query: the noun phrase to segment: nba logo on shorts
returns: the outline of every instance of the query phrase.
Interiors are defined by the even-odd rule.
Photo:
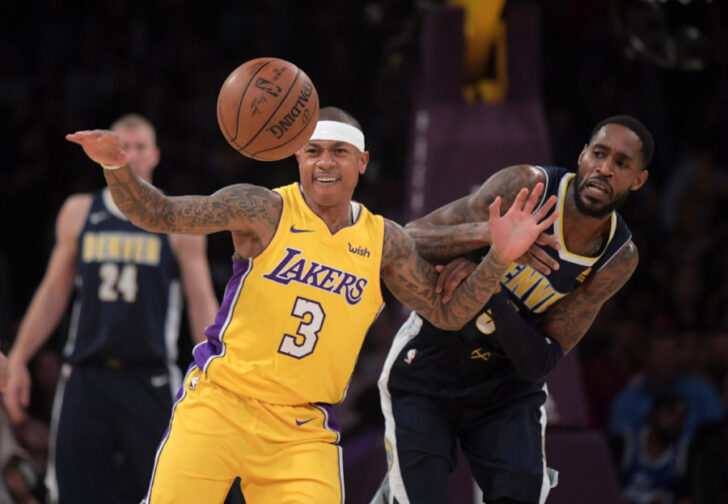
[[[196,376],[192,378],[189,385],[190,390],[195,390],[195,389],[200,377],[198,376]]]
[[[418,351],[417,349],[410,349],[407,353],[407,354],[404,360],[407,364],[411,364],[411,363],[417,355]]]

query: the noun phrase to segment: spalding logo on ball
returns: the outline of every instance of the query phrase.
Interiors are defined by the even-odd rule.
[[[304,72],[288,61],[275,58],[258,58],[244,63],[233,71],[223,83],[217,100],[217,118],[220,129],[228,143],[243,155],[261,161],[276,161],[290,156],[306,144],[313,132],[318,119],[319,109],[318,95],[312,82]]]

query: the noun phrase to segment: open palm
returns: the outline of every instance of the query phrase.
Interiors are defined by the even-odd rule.
[[[533,214],[545,186],[539,182],[530,193],[527,188],[521,189],[511,206],[505,214],[501,216],[500,208],[501,198],[497,197],[489,207],[490,215],[489,219],[491,236],[491,245],[505,262],[513,262],[521,256],[526,253],[542,232],[550,227],[558,216],[558,211],[554,211],[547,217],[548,212],[552,209],[556,202],[556,197],[552,196]]]
[[[110,166],[121,166],[127,164],[129,159],[128,154],[122,150],[118,136],[113,132],[109,130],[87,130],[65,135],[67,140],[81,145],[84,151],[89,158],[99,164]]]

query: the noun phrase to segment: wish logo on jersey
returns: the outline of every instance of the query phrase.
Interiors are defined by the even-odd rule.
[[[365,288],[368,282],[367,278],[361,278],[356,275],[314,261],[310,261],[301,255],[302,251],[287,246],[285,257],[269,272],[262,277],[287,286],[291,281],[311,286],[338,295],[343,294],[348,304],[354,305],[360,302]]]

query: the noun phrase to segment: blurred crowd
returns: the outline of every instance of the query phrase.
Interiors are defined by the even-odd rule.
[[[403,181],[408,154],[411,86],[416,86],[418,20],[433,1],[395,0],[298,2],[287,0],[260,2],[220,2],[218,8],[174,0],[149,3],[114,1],[74,9],[62,0],[6,4],[0,7],[0,96],[2,165],[0,175],[0,211],[5,217],[0,252],[0,342],[5,352],[43,272],[53,238],[53,219],[62,201],[71,193],[99,188],[104,183],[99,169],[63,139],[65,132],[105,126],[122,113],[134,111],[147,115],[157,127],[162,160],[154,182],[169,194],[209,193],[223,185],[243,181],[274,187],[297,177],[293,160],[262,165],[243,158],[226,144],[216,128],[215,102],[220,84],[237,65],[257,56],[272,55],[296,62],[315,82],[323,105],[337,105],[351,112],[363,124],[373,161],[355,196],[371,208],[401,223],[404,203]],[[543,5],[543,100],[552,140],[553,163],[571,168],[594,123],[620,111],[640,118],[655,135],[657,149],[648,185],[632,197],[622,211],[640,250],[640,266],[631,281],[606,305],[579,349],[591,425],[608,433],[615,449],[615,464],[630,502],[728,502],[728,199],[728,155],[723,146],[728,125],[728,9],[719,2],[670,2],[663,12],[668,33],[692,22],[700,31],[705,68],[690,71],[666,65],[635,52],[627,42],[641,25],[629,16],[629,2],[545,1]],[[23,503],[41,502],[49,422],[65,327],[33,361],[34,393],[27,423],[11,427],[0,410],[0,465],[5,483],[0,488]],[[344,407],[339,408],[345,443],[353,443],[381,427],[375,382],[401,314],[393,301],[370,332]],[[219,297],[230,273],[231,242],[228,236],[211,235],[208,252]],[[639,448],[666,467],[659,476],[640,469]],[[653,490],[644,479],[664,482],[663,494]],[[190,351],[182,347],[183,367]]]

